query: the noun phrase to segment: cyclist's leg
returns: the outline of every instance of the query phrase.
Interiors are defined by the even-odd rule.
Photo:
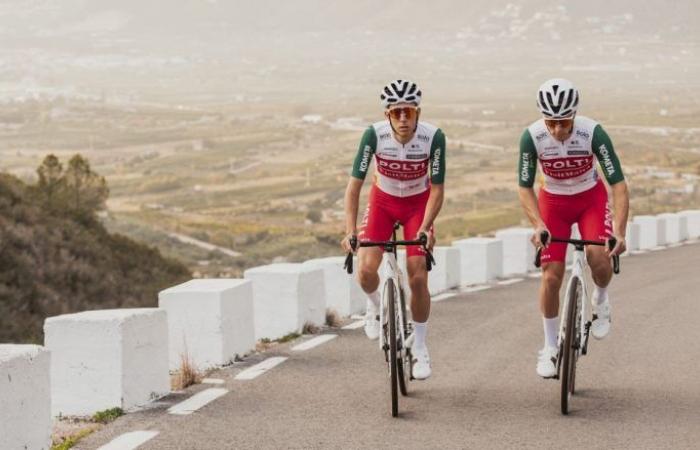
[[[425,253],[421,246],[411,246],[406,249],[408,278],[411,292],[411,308],[414,330],[414,337],[412,346],[413,362],[413,376],[417,379],[427,379],[432,373],[426,341],[429,314],[431,305],[428,287],[428,275],[425,258]],[[415,239],[423,220],[429,192],[406,199],[406,209],[408,213],[402,218],[404,226],[404,239],[409,240]]]
[[[425,253],[422,247],[418,246],[410,246],[406,248],[408,278],[411,291],[411,309],[414,322],[427,322],[430,311],[430,295],[428,289],[428,274],[425,259]],[[406,198],[405,205],[405,213],[401,217],[404,229],[404,239],[409,240],[416,239],[419,228],[423,221],[429,192]]]
[[[559,310],[559,293],[564,276],[567,244],[561,243],[550,243],[547,248],[543,249],[541,256],[543,274],[540,291],[540,310],[545,319],[557,318]],[[550,194],[541,189],[538,198],[538,202],[540,214],[551,235],[565,240],[571,236],[571,227],[574,222],[570,200],[561,196]]]
[[[547,378],[556,376],[556,367],[557,343],[559,328],[559,293],[565,273],[566,244],[558,243],[551,243],[542,252],[542,279],[540,289],[539,304],[542,317],[544,336],[544,344],[538,355],[536,371],[540,376]],[[538,203],[540,214],[552,236],[560,238],[569,238],[571,231],[573,221],[569,198],[553,195],[541,190],[538,197]]]
[[[394,219],[391,213],[387,208],[381,192],[374,185],[371,190],[358,237],[360,241],[381,241],[390,239],[393,229]],[[383,249],[376,247],[361,247],[358,251],[358,281],[362,288],[370,297],[373,302],[378,306],[379,298],[379,280],[378,270],[381,264],[383,255]]]
[[[588,246],[586,250],[588,263],[590,267],[594,284],[594,291],[591,299],[593,306],[593,321],[591,331],[595,338],[600,339],[606,337],[610,330],[611,318],[611,312],[610,301],[607,290],[609,284],[612,277],[612,265],[610,259],[607,255],[605,247],[597,246]],[[579,226],[583,238],[590,240],[604,240],[612,236],[612,216],[609,206],[607,192],[603,184],[599,183],[596,187],[590,190],[590,198],[587,203],[589,205],[582,214],[579,222]]]
[[[588,198],[586,202],[588,206],[581,215],[579,221],[579,228],[583,239],[588,240],[605,240],[612,236],[612,214],[608,200],[608,196],[605,187],[601,182],[592,189],[585,193]],[[610,259],[606,254],[606,247],[596,246],[587,246],[586,251],[587,261],[592,273],[592,277],[595,285],[600,288],[605,289],[608,285],[612,277],[612,267]]]

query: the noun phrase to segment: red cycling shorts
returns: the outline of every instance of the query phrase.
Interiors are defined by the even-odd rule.
[[[612,214],[609,206],[607,190],[600,180],[593,188],[578,194],[570,195],[559,195],[548,193],[544,189],[540,190],[538,200],[540,215],[552,236],[564,239],[570,238],[572,225],[577,222],[582,240],[604,240],[612,236]],[[543,250],[541,260],[543,264],[551,262],[565,262],[567,243],[551,243],[547,248]]]
[[[364,214],[359,234],[360,241],[383,241],[391,239],[394,224],[398,221],[403,225],[404,240],[411,240],[416,239],[419,229],[423,221],[426,207],[429,196],[429,190],[416,195],[405,197],[398,197],[387,194],[375,186],[372,186],[369,196],[366,210]],[[425,254],[422,246],[406,246],[407,256],[420,256]]]

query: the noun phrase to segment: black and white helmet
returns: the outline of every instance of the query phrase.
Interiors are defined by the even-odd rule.
[[[394,80],[385,86],[381,91],[380,98],[384,107],[387,108],[394,104],[404,102],[409,103],[413,103],[418,107],[420,104],[422,93],[420,89],[416,83],[406,80]]]
[[[537,105],[542,114],[547,118],[552,119],[559,119],[572,117],[576,113],[579,102],[579,93],[572,82],[565,79],[555,78],[547,81],[540,86],[537,97]]]

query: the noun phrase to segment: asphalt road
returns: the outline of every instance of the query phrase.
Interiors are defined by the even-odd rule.
[[[128,415],[82,441],[77,448],[94,449],[127,431],[158,430],[159,434],[139,449],[328,448],[670,448],[700,448],[700,251],[700,245],[695,244],[623,258],[622,271],[610,287],[614,323],[609,337],[602,341],[591,339],[589,354],[578,361],[577,390],[569,417],[559,414],[559,381],[540,379],[535,372],[536,354],[542,343],[542,327],[535,300],[539,278],[468,294],[462,294],[433,305],[428,338],[434,373],[430,380],[410,383],[410,397],[400,399],[400,418],[391,418],[387,368],[375,342],[367,341],[362,330],[338,330],[339,337],[306,352],[291,352],[288,344],[211,375],[226,380],[222,387],[231,391],[191,415],[177,416],[166,413],[167,407],[211,386],[195,386],[180,394],[174,394],[149,410]],[[242,369],[272,355],[290,356],[288,360],[259,377],[249,381],[233,380]]]

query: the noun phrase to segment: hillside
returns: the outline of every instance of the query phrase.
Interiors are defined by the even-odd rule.
[[[37,186],[27,185],[11,175],[0,174],[0,342],[42,342],[42,322],[48,316],[93,309],[156,306],[158,290],[188,279],[189,271],[179,262],[163,258],[159,251],[117,234],[109,234],[94,216],[47,208]]]

